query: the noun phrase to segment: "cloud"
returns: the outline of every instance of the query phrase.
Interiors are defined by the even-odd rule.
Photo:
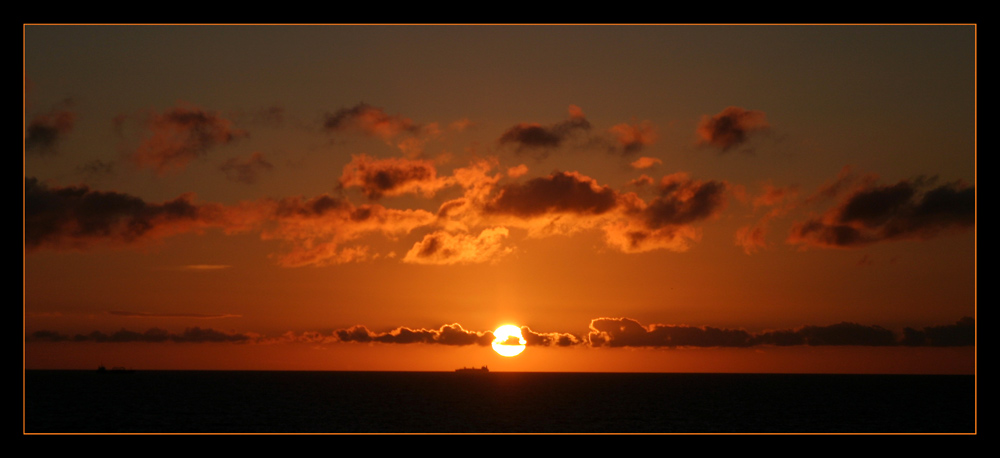
[[[765,183],[761,194],[753,198],[752,205],[755,211],[760,208],[770,208],[770,210],[755,223],[738,229],[735,238],[736,245],[742,247],[745,253],[749,255],[767,247],[765,237],[771,220],[786,213],[794,208],[797,204],[791,201],[799,194],[796,186],[784,187],[773,186],[769,183]]]
[[[390,237],[410,232],[414,229],[434,222],[435,217],[432,213],[422,210],[406,210],[390,209],[376,204],[356,206],[345,200],[327,195],[312,198],[290,197],[278,201],[268,200],[259,201],[241,210],[249,214],[248,219],[262,221],[263,226],[261,236],[265,240],[281,240],[286,242],[287,252],[278,256],[279,264],[288,267],[294,267],[310,265],[319,266],[367,260],[372,258],[367,246],[344,246],[367,233],[380,233]]]
[[[968,346],[975,345],[976,335],[975,320],[971,317],[964,317],[953,325],[947,325],[926,327],[922,330],[918,330],[908,327],[904,329],[903,345],[912,346],[930,346],[937,347]]]
[[[824,214],[795,224],[787,241],[805,247],[840,248],[853,248],[890,240],[925,240],[946,232],[963,230],[975,226],[976,200],[975,189],[959,181],[930,188],[933,179],[919,178],[915,180],[903,180],[893,185],[878,186],[866,183],[852,192],[841,203]]]
[[[209,217],[213,210],[212,206],[201,206],[194,203],[192,194],[187,194],[161,204],[151,204],[131,195],[115,192],[94,191],[85,186],[51,188],[31,177],[25,179],[24,202],[24,228],[25,248],[30,251],[44,247],[56,249],[70,248],[79,249],[95,243],[131,243],[204,228],[218,224]]]
[[[251,184],[256,183],[261,173],[268,171],[273,170],[274,166],[270,162],[266,161],[260,152],[255,152],[250,157],[245,159],[235,158],[230,158],[218,169],[225,173],[227,178],[230,180],[247,184]]]
[[[333,333],[340,342],[347,342],[400,344],[419,343],[459,346],[474,345],[485,346],[491,344],[494,339],[492,331],[478,332],[465,330],[460,324],[445,325],[436,330],[428,329],[413,329],[401,327],[389,332],[381,333],[372,332],[362,325],[357,325],[347,329],[337,330]]]
[[[360,103],[354,107],[341,109],[332,114],[326,114],[323,126],[326,131],[337,132],[352,130],[372,136],[376,136],[386,140],[390,139],[402,133],[415,133],[421,128],[411,120],[397,115],[388,115],[380,108],[371,106],[365,103]]]
[[[467,234],[450,234],[444,231],[437,231],[427,235],[413,246],[402,260],[407,263],[445,265],[496,262],[502,257],[513,252],[512,248],[503,246],[503,241],[509,234],[508,229],[501,227],[484,229],[478,236]]]
[[[569,333],[560,333],[556,332],[550,333],[538,333],[534,332],[527,326],[521,326],[521,332],[522,336],[526,342],[526,346],[553,346],[566,347],[584,343],[579,337]]]
[[[700,239],[700,232],[692,224],[716,217],[726,206],[725,196],[728,186],[725,182],[692,180],[684,173],[676,173],[663,177],[658,186],[659,195],[646,203],[634,193],[623,194],[620,199],[622,217],[604,226],[606,240],[609,245],[627,253],[636,253],[659,249],[675,251],[686,251],[691,243]]]
[[[766,345],[783,346],[894,346],[898,345],[921,346],[965,346],[974,345],[974,322],[972,318],[965,317],[955,325],[929,327],[920,332],[907,327],[902,338],[885,328],[875,325],[869,326],[848,322],[825,326],[810,325],[791,330],[774,330],[753,334],[741,329],[728,329],[660,324],[642,325],[639,321],[629,318],[604,318],[593,319],[586,340],[593,347],[746,347]]]
[[[25,147],[26,152],[38,154],[54,154],[60,141],[73,129],[76,118],[75,113],[66,109],[57,108],[52,109],[49,113],[36,116],[29,122],[26,130]]]
[[[137,165],[152,169],[158,173],[183,170],[192,161],[205,155],[209,149],[234,142],[240,138],[248,136],[248,132],[234,127],[232,122],[215,113],[190,105],[183,104],[162,113],[153,115],[148,122],[149,135],[143,140],[132,156]]]
[[[648,157],[641,157],[629,164],[635,169],[645,169],[653,167],[658,164],[662,164],[662,160],[656,158]]]
[[[439,179],[432,161],[400,158],[375,159],[363,154],[352,156],[352,161],[345,166],[342,175],[339,180],[339,185],[344,188],[359,187],[368,199],[378,199],[384,196],[393,196],[408,193],[421,193],[429,197],[442,188],[451,184],[451,180]]]
[[[550,126],[545,126],[535,123],[520,123],[510,128],[502,134],[498,140],[499,145],[513,145],[515,151],[520,152],[531,150],[538,159],[546,157],[550,150],[557,148],[576,131],[587,131],[591,127],[580,108],[574,105],[569,105],[569,116],[567,120]]]
[[[769,129],[769,125],[763,112],[743,109],[739,107],[731,106],[713,116],[704,116],[696,130],[699,145],[706,145],[718,148],[723,152],[742,145],[747,141],[751,134]]]
[[[624,318],[599,318],[591,321],[588,341],[593,346],[628,347],[746,347],[751,345],[751,336],[746,331],[693,326],[656,324],[644,326],[634,319]]]
[[[641,151],[644,147],[653,143],[657,140],[658,136],[652,123],[648,121],[644,121],[633,125],[624,123],[616,125],[610,128],[609,131],[615,138],[618,147],[612,148],[612,152],[618,153],[622,155],[630,155]]]
[[[598,215],[609,211],[616,205],[617,193],[609,187],[597,185],[597,181],[576,172],[555,172],[549,176],[532,179],[523,184],[510,184],[502,187],[494,198],[487,203],[483,211],[487,214],[508,215],[524,218],[535,217],[553,213],[584,214]]]

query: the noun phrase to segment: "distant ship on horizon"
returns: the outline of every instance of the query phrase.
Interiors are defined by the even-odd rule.
[[[488,373],[489,371],[488,366],[483,366],[480,368],[475,368],[463,367],[455,370],[456,373]]]

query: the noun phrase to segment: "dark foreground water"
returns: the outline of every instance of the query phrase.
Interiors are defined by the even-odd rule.
[[[26,371],[25,376],[25,433],[125,432],[230,433],[249,432],[320,433],[492,433],[687,433],[710,432],[907,432],[970,433],[975,431],[974,376],[876,375],[693,374],[511,373],[466,374],[431,372],[315,372],[154,371],[103,375],[92,371]]]

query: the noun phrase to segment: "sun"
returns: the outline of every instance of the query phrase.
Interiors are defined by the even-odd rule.
[[[525,347],[526,341],[522,336],[520,328],[517,325],[502,325],[494,331],[495,339],[492,344],[493,349],[499,354],[506,357],[512,357],[517,355],[524,351]]]

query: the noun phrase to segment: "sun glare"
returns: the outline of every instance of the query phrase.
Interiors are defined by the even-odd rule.
[[[495,339],[492,344],[493,349],[499,354],[506,357],[512,357],[517,355],[524,351],[525,347],[526,341],[522,336],[520,328],[514,325],[502,325],[494,331]]]

